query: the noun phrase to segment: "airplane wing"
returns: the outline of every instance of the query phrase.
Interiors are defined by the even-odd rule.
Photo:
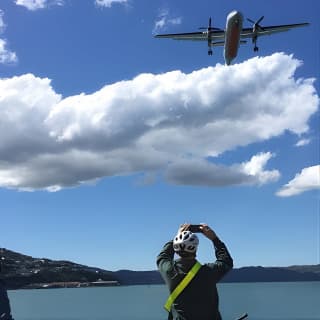
[[[225,41],[214,41],[210,44],[214,47],[217,46],[223,46],[225,45]],[[242,40],[241,39],[239,43],[241,44],[245,44],[248,42],[243,40]]]
[[[190,32],[192,33],[188,33],[168,34],[159,34],[154,36],[157,38],[170,38],[174,40],[181,40],[202,41],[208,41],[209,36],[208,32]],[[212,40],[219,39],[224,39],[225,31],[223,30],[213,30],[215,31],[210,31],[210,37]]]
[[[301,23],[297,24],[282,25],[274,26],[268,26],[259,28],[256,33],[254,33],[252,28],[243,28],[240,34],[241,39],[242,38],[251,38],[256,35],[258,36],[269,35],[276,33],[288,31],[293,28],[310,25],[308,24],[310,23]]]

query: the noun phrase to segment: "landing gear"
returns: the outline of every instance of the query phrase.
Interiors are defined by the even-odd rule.
[[[253,47],[254,52],[257,52],[259,49],[257,45],[257,38],[255,35],[252,40],[253,45],[254,43],[254,49]]]
[[[246,19],[253,24],[252,33],[253,33],[252,38],[252,42],[254,45],[254,52],[256,52],[260,49],[257,46],[257,40],[259,32],[265,31],[265,29],[258,24],[264,19],[264,16],[262,16],[255,22],[252,20],[248,18]]]
[[[207,41],[208,45],[208,54],[210,57],[213,53],[212,48],[212,42],[211,35],[208,30],[208,43]],[[209,20],[209,26],[211,29],[210,23],[211,23]]]

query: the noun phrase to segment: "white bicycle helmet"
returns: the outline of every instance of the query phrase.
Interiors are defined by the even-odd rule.
[[[190,231],[181,231],[183,232],[178,232],[178,233],[174,239],[173,243],[173,247],[175,252],[185,252],[194,253],[198,250],[197,249],[199,242],[199,240],[196,234],[195,234]]]

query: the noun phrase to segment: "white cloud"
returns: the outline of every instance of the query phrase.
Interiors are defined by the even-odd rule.
[[[64,4],[64,0],[15,0],[15,4],[26,8],[29,10],[33,11],[46,8],[53,5],[60,5],[60,6]]]
[[[155,174],[163,174],[170,182],[182,184],[190,183],[200,185],[225,185],[262,184],[274,181],[280,176],[278,170],[266,170],[265,166],[273,154],[267,152],[256,155],[244,163],[237,163],[228,167],[222,164],[216,164],[218,156],[226,151],[279,136],[287,131],[299,135],[308,131],[308,119],[317,111],[319,100],[312,79],[294,79],[294,73],[300,62],[287,55],[278,53],[264,58],[254,58],[245,62],[227,67],[222,65],[201,69],[188,74],[177,71],[160,74],[142,74],[133,79],[108,85],[92,94],[81,94],[64,98],[55,92],[48,79],[42,79],[30,74],[0,80],[0,186],[25,190],[42,189],[54,190],[96,181],[104,177],[142,173],[151,177]]]
[[[117,3],[121,4],[125,4],[128,3],[129,0],[95,0],[95,3],[97,6],[110,8],[113,4]]]
[[[320,189],[320,165],[316,165],[311,167],[305,168],[290,181],[280,189],[277,193],[278,196],[283,197],[287,197],[297,195],[307,191],[313,190]]]
[[[299,147],[307,145],[312,141],[309,139],[302,139],[298,141],[295,145],[297,147]]]
[[[11,51],[7,49],[7,44],[6,40],[0,38],[0,64],[12,64],[17,62],[18,61],[16,53]]]
[[[182,18],[180,17],[170,17],[169,10],[165,9],[166,10],[161,10],[160,14],[158,15],[157,19],[154,24],[153,33],[157,33],[161,31],[161,30],[165,30],[168,26],[173,25],[177,25],[181,24],[182,20]]]
[[[4,39],[0,38],[0,64],[11,64],[16,63],[18,59],[17,58],[16,53],[13,52],[7,49],[7,41]],[[3,33],[6,27],[6,25],[3,18],[4,14],[4,13],[0,8],[0,34]]]
[[[264,184],[270,182],[276,181],[280,177],[280,173],[276,170],[266,171],[264,169],[267,163],[274,155],[269,152],[266,153],[261,153],[255,156],[253,156],[249,162],[242,164],[241,169],[242,167],[244,174],[245,172],[248,176],[255,177],[256,180],[257,178],[257,184]]]
[[[4,32],[6,26],[4,22],[3,15],[4,17],[4,13],[0,8],[0,33]]]

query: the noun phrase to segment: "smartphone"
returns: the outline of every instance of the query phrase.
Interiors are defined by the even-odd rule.
[[[189,231],[191,231],[193,233],[201,233],[202,231],[200,228],[201,225],[190,225],[189,227]]]

